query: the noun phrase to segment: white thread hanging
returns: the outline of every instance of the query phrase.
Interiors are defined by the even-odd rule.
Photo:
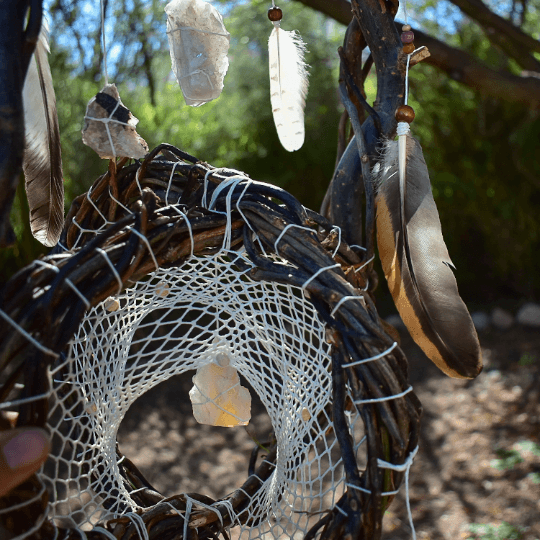
[[[148,152],[148,146],[146,142],[137,132],[135,128],[139,121],[121,101],[118,90],[115,85],[108,82],[107,59],[107,51],[105,31],[105,7],[104,0],[100,0],[101,30],[103,61],[103,75],[105,84],[101,91],[88,102],[84,119],[85,121],[82,132],[82,142],[90,147],[103,159],[115,159],[119,157],[125,157],[139,159],[143,158]]]
[[[304,119],[305,100],[308,89],[308,82],[307,67],[304,61],[305,45],[297,32],[281,30],[280,23],[282,16],[282,11],[272,2],[273,6],[268,12],[268,16],[274,26],[269,41],[269,66],[271,103],[274,120],[280,141],[284,148],[291,152],[300,149],[303,144],[305,136]]]
[[[416,540],[416,533],[410,505],[409,488],[409,481],[410,469],[414,459],[419,449],[417,445],[414,450],[408,456],[404,464],[400,465],[396,465],[379,459],[377,461],[378,467],[401,472],[405,471],[405,496],[407,512],[413,540]]]
[[[103,58],[103,72],[105,84],[106,87],[108,85],[108,81],[107,58],[107,52],[105,30],[105,4],[104,0],[100,0],[101,14],[101,32],[102,36]]]
[[[400,121],[397,126],[398,142],[399,161],[398,161],[400,184],[404,185],[405,181],[406,161],[406,145],[407,137],[410,132],[410,123]],[[405,79],[405,92],[404,105],[407,105],[408,99],[408,81],[409,67],[411,54],[407,54],[407,59]],[[403,207],[401,212],[404,212]]]
[[[407,136],[410,132],[410,122],[399,121],[397,127],[398,141],[398,149],[399,157],[398,161],[400,184],[403,186],[405,182],[406,160],[406,146]],[[408,89],[409,75],[410,59],[413,52],[409,52],[407,55],[405,77],[405,85],[404,106],[408,106]],[[404,11],[405,23],[404,29],[410,27],[408,24],[408,17],[406,5],[405,1],[403,7]],[[402,212],[405,210],[402,206]],[[408,32],[404,31],[403,35]]]

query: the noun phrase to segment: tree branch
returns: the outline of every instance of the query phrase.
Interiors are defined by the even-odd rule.
[[[494,70],[464,51],[448,45],[414,28],[416,46],[426,45],[430,51],[431,56],[423,61],[443,71],[451,78],[474,89],[483,94],[495,97],[506,101],[521,102],[535,108],[540,107],[540,78],[534,77],[520,77],[507,72]],[[347,0],[295,0],[321,12],[341,23],[348,25],[352,18],[351,5]],[[534,40],[512,25],[513,29],[529,40]],[[540,43],[535,42],[535,47],[540,48]]]
[[[370,116],[363,125],[367,154],[374,159],[377,155],[376,147],[381,137],[389,137],[395,134],[397,123],[394,116],[396,108],[401,105],[404,92],[404,73],[398,69],[398,56],[401,50],[401,41],[395,25],[393,11],[386,8],[384,1],[376,0],[353,0],[353,8],[361,31],[371,51],[377,74],[377,97],[373,107],[378,114],[380,120],[376,126],[374,117]]]
[[[345,25],[349,24],[352,18],[352,9],[350,1],[344,0],[295,0],[328,16]]]
[[[370,260],[373,250],[374,208],[373,186],[369,172],[371,163],[378,158],[378,146],[381,139],[393,136],[396,130],[395,110],[403,101],[405,75],[398,65],[401,43],[394,21],[396,5],[378,0],[353,0],[352,4],[355,16],[351,21],[344,39],[344,49],[340,48],[341,65],[340,76],[340,95],[349,115],[356,137],[351,141],[340,160],[326,194],[321,211],[331,221],[341,227],[345,238],[349,243],[362,244],[362,191],[366,199],[366,215],[365,244],[367,248],[366,258]],[[372,107],[368,105],[362,92],[367,67],[361,65],[362,48],[370,47],[372,59],[367,62],[369,68],[373,60],[377,73],[377,97]],[[364,111],[370,116],[361,124]]]
[[[540,72],[540,62],[530,53],[535,52],[540,52],[540,43],[526,34],[509,21],[492,12],[481,0],[451,0],[460,10],[480,25],[486,33],[486,36],[492,44],[498,47],[507,55],[515,60],[523,69]]]
[[[535,108],[540,107],[540,79],[536,77],[520,77],[507,72],[494,70],[459,49],[449,46],[415,29],[415,44],[427,46],[432,56],[423,61],[443,71],[454,80],[470,87],[485,95],[489,95],[506,101],[521,102]]]

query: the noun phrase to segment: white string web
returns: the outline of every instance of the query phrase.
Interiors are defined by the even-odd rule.
[[[176,375],[199,369],[223,353],[260,398],[270,418],[277,445],[277,456],[272,473],[238,513],[228,500],[217,501],[211,510],[228,505],[234,538],[303,538],[307,531],[332,509],[345,512],[336,504],[347,488],[369,493],[367,489],[346,482],[339,446],[332,425],[332,366],[325,326],[306,294],[306,286],[322,273],[339,265],[321,267],[299,287],[251,280],[243,268],[254,266],[243,250],[231,252],[231,192],[245,182],[242,197],[253,183],[240,172],[223,169],[234,175],[220,184],[209,201],[203,196],[203,206],[212,211],[218,193],[222,193],[227,202],[227,226],[221,251],[209,257],[193,256],[193,232],[189,224],[192,257],[179,268],[158,269],[140,282],[88,310],[64,354],[59,355],[35,342],[37,347],[56,358],[49,372],[52,383],[47,427],[51,434],[53,450],[39,477],[49,494],[48,511],[21,538],[28,538],[47,518],[58,527],[76,528],[84,538],[84,531],[93,530],[113,539],[103,526],[108,520],[123,517],[134,521],[140,539],[148,538],[134,497],[138,490],[121,476],[116,449],[117,430],[131,405],[148,390]],[[358,412],[364,404],[398,399],[412,390],[410,386],[403,391],[383,398],[355,400],[349,388],[345,416],[354,445],[358,468],[362,470],[366,463],[363,422]],[[408,477],[415,449],[402,464],[378,460],[378,468],[405,471],[406,497],[408,503]],[[343,364],[342,369],[380,360],[395,349],[396,344],[371,357]],[[183,514],[185,527],[194,527],[189,521],[189,513],[206,505],[183,494],[188,503]],[[349,302],[363,302],[362,296],[346,295],[335,303],[332,317]],[[1,403],[0,408],[14,409],[25,401],[41,399],[42,395]],[[106,261],[121,290],[122,282],[105,250],[95,248]],[[274,243],[274,252],[279,253],[280,244],[294,225],[287,225]],[[84,294],[66,277],[67,285],[89,306]],[[34,344],[34,339],[6,315],[8,322]],[[276,254],[270,258],[286,266],[291,264]],[[58,268],[42,260],[38,264],[58,272]],[[80,227],[78,245],[82,235],[93,231]],[[187,215],[173,204],[188,225]],[[239,487],[246,481],[247,477],[237,479]],[[101,213],[105,224],[99,230],[110,224]],[[156,269],[156,258],[150,249]]]
[[[278,457],[274,471],[243,512],[248,514],[248,522],[260,521],[260,525],[240,528],[241,538],[262,538],[267,532],[274,538],[306,532],[323,511],[332,508],[346,487],[335,435],[324,435],[330,426],[331,382],[329,347],[325,340],[325,330],[316,311],[297,287],[255,282],[236,271],[225,251],[206,259],[194,257],[183,268],[156,271],[149,279],[115,297],[117,304],[105,301],[88,312],[71,342],[67,356],[52,369],[54,392],[58,397],[51,411],[49,423],[55,450],[41,476],[51,495],[49,518],[62,525],[87,530],[101,521],[137,510],[137,505],[130,496],[132,489],[119,475],[116,453],[116,434],[123,418],[132,403],[145,392],[170,377],[199,367],[212,360],[217,350],[226,350],[232,364],[258,394],[270,416],[278,447]],[[361,424],[358,412],[348,412],[348,420],[360,448]],[[243,514],[237,520],[246,521]]]
[[[299,287],[251,280],[244,269],[254,266],[243,250],[231,251],[231,213],[238,208],[241,198],[231,204],[233,189],[241,187],[243,196],[254,182],[238,171],[221,170],[234,175],[223,181],[206,200],[207,174],[202,206],[227,217],[222,249],[210,257],[194,257],[194,236],[184,207],[171,205],[188,224],[192,257],[179,268],[158,269],[135,285],[89,309],[62,356],[43,347],[4,313],[0,315],[44,353],[55,358],[49,373],[52,382],[47,427],[51,434],[53,450],[39,477],[49,495],[48,510],[20,538],[28,538],[47,518],[56,526],[76,529],[84,539],[84,531],[93,530],[114,538],[103,526],[109,520],[123,517],[133,521],[141,540],[148,537],[134,496],[138,490],[121,475],[116,450],[116,437],[121,421],[137,398],[169,377],[199,369],[223,353],[258,395],[269,415],[277,445],[277,457],[271,474],[238,512],[227,498],[207,507],[213,511],[227,506],[234,538],[303,538],[307,531],[332,509],[344,513],[337,503],[347,488],[369,493],[368,489],[346,482],[339,446],[332,425],[332,364],[323,321],[306,295],[306,286],[320,275],[340,265],[336,264],[319,268]],[[349,407],[344,410],[359,470],[366,466],[363,423],[358,412],[364,404],[392,400],[410,393],[411,386],[394,395],[357,400],[348,388]],[[416,449],[401,464],[378,460],[378,468],[405,472],[407,504],[409,471]],[[380,360],[395,349],[396,343],[376,355],[341,365],[345,369]],[[206,505],[183,494],[188,503],[182,514],[186,528],[196,526],[189,521],[191,512]],[[336,300],[331,317],[351,302],[365,302],[357,293]],[[105,251],[97,248],[122,290],[122,280]],[[0,404],[0,409],[15,409],[25,401],[43,398],[38,395]],[[110,223],[100,211],[104,224],[94,231],[79,226],[78,245],[83,235],[104,230]],[[294,225],[290,224],[276,238],[273,248],[279,255],[281,243]],[[65,282],[89,308],[90,303],[71,280]],[[159,266],[146,237],[130,227],[126,229],[140,236],[150,251],[155,267]],[[214,209],[218,194],[226,199],[226,213]],[[292,264],[276,255],[269,257],[285,267]],[[57,267],[41,260],[38,264],[58,272]],[[237,482],[240,487],[247,479],[247,474]]]

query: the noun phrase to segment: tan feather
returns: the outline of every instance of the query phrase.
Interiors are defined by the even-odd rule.
[[[55,96],[48,59],[49,48],[48,43],[48,28],[44,22],[28,71],[23,90],[23,97],[25,121],[25,145],[23,165],[26,191],[30,210],[30,223],[33,236],[44,245],[51,247],[57,244],[63,225],[64,219],[64,191],[59,130]]]
[[[482,368],[481,350],[475,328],[466,306],[459,295],[452,264],[443,238],[438,212],[432,194],[429,176],[420,145],[415,138],[403,135],[406,142],[404,173],[400,182],[398,142],[387,141],[379,174],[380,184],[376,201],[377,207],[377,238],[382,265],[395,304],[413,339],[439,368],[449,376],[459,378],[473,378],[479,374]]]

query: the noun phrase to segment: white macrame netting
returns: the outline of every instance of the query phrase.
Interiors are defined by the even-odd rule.
[[[104,539],[226,538],[229,530],[232,538],[341,538],[349,532],[367,537],[379,534],[384,511],[404,482],[406,502],[409,470],[417,448],[419,404],[407,379],[406,358],[383,328],[367,291],[370,282],[361,272],[370,263],[341,241],[341,231],[279,188],[256,181],[233,169],[216,169],[165,142],[151,151],[142,163],[120,163],[98,178],[88,193],[73,205],[57,251],[25,268],[9,282],[0,301],[0,315],[8,325],[0,327],[1,409],[18,415],[18,426],[41,425],[51,433],[52,451],[43,469],[0,507],[0,522],[20,540],[31,538],[35,532],[47,540]],[[213,370],[213,361],[233,374],[222,379],[255,392],[268,413],[273,434],[265,434],[246,461],[249,468],[230,494],[215,501],[203,489],[190,494],[182,484],[172,497],[156,493],[117,444],[117,431],[131,405],[148,390],[178,374],[200,375]],[[226,411],[236,415],[247,402],[244,396]],[[207,390],[218,379],[206,377]]]
[[[345,481],[337,441],[331,427],[331,363],[324,325],[300,288],[274,283],[253,281],[237,269],[225,250],[216,255],[206,258],[193,257],[180,268],[160,269],[146,279],[88,311],[69,345],[68,352],[51,369],[55,399],[51,404],[48,426],[52,434],[53,451],[41,477],[50,494],[48,518],[58,525],[88,530],[104,520],[128,514],[136,518],[137,505],[130,495],[133,489],[119,474],[116,451],[117,431],[126,413],[135,400],[154,386],[171,377],[200,367],[211,361],[219,351],[226,353],[241,376],[259,396],[270,417],[278,447],[275,470],[239,516],[233,516],[233,538],[301,538],[322,513],[332,508],[345,490]],[[362,423],[355,408],[347,415],[357,454],[361,443]],[[238,479],[239,488],[248,477]],[[138,536],[145,537],[144,526]]]

